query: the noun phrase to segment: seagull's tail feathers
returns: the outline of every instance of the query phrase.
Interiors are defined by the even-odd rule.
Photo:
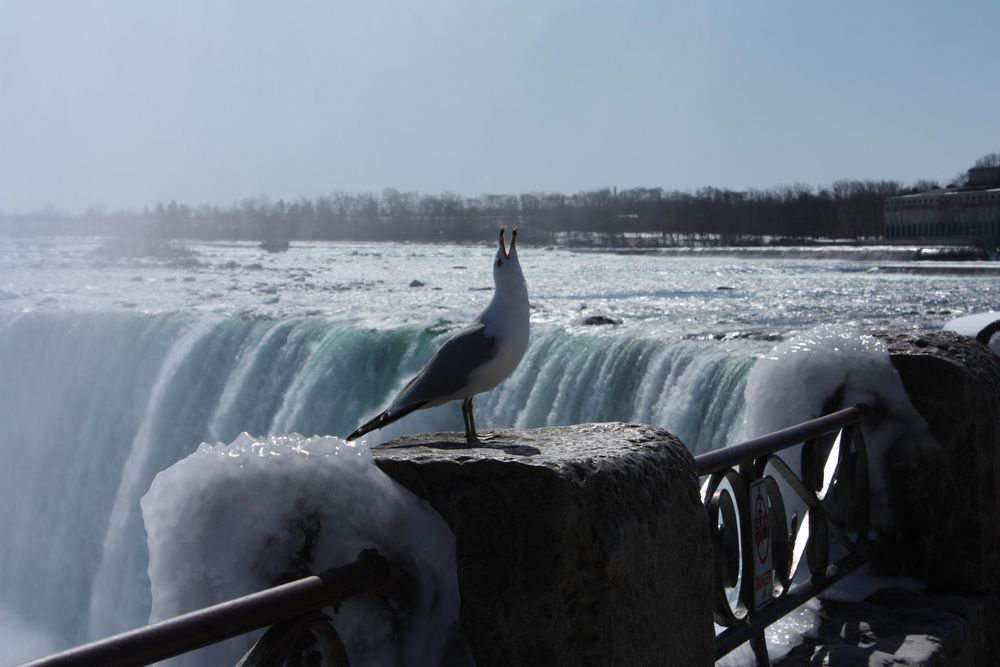
[[[420,401],[395,409],[390,408],[386,410],[367,422],[360,426],[345,439],[348,441],[352,441],[376,429],[380,429],[417,410],[425,406],[429,401]]]

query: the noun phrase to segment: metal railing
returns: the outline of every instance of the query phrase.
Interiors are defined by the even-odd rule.
[[[238,664],[244,667],[283,664],[286,659],[296,660],[299,653],[315,645],[328,665],[347,666],[347,656],[342,643],[330,621],[320,610],[327,607],[337,608],[341,602],[360,595],[387,595],[398,586],[402,573],[373,549],[361,551],[356,562],[314,575],[77,647],[27,663],[21,667],[131,667],[157,662],[264,627],[272,626]]]
[[[749,640],[759,665],[770,665],[763,630],[864,563],[869,555],[869,494],[867,453],[859,425],[871,417],[871,409],[860,404],[771,434],[694,457],[698,474],[705,479],[702,490],[715,557],[714,620],[725,629],[716,636],[716,660]],[[316,647],[328,665],[347,666],[346,650],[330,621],[321,611],[358,595],[387,595],[400,586],[402,572],[371,549],[362,552],[354,563],[25,663],[22,667],[127,667],[157,662],[271,625],[237,667],[255,667],[296,662],[303,651]],[[798,473],[777,453],[801,445]],[[798,498],[804,515],[786,513],[783,489]],[[792,584],[803,562],[808,565],[809,578]],[[831,546],[839,546],[844,554],[831,564]]]
[[[872,416],[870,407],[858,405],[770,434],[694,457],[699,476],[706,477],[702,490],[715,557],[714,621],[725,629],[716,636],[716,660],[749,640],[758,665],[769,665],[764,629],[866,562],[871,548],[868,539],[870,506],[867,451],[859,425]],[[798,472],[777,453],[788,456],[801,444]],[[800,507],[788,517],[783,491],[796,498]],[[794,581],[804,560],[810,576]],[[831,546],[843,554],[831,563]]]

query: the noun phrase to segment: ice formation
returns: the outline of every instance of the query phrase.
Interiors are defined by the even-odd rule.
[[[891,519],[885,500],[885,482],[882,471],[882,458],[892,445],[901,442],[913,447],[933,446],[933,440],[924,421],[911,405],[884,343],[872,336],[844,327],[824,325],[780,343],[751,368],[745,391],[746,411],[746,437],[761,435],[818,417],[831,410],[863,403],[879,410],[878,420],[862,428],[868,452],[872,493],[872,518],[875,526],[885,526]],[[780,659],[818,627],[820,602],[815,599],[769,627],[766,635],[771,660]],[[839,599],[850,598],[853,591],[861,598],[883,582],[865,579],[865,574],[854,573],[837,591]],[[716,664],[730,667],[755,664],[749,646],[745,644]],[[805,507],[787,488],[783,493],[789,517],[794,512],[804,515]],[[783,456],[795,469],[798,465],[797,452]]]
[[[768,433],[821,416],[826,411],[863,403],[875,408],[878,413],[877,419],[863,428],[869,459],[874,525],[883,525],[889,520],[887,507],[878,501],[885,498],[882,458],[894,442],[900,441],[914,447],[931,446],[934,442],[923,419],[913,408],[883,342],[872,336],[845,327],[822,325],[781,343],[757,361],[750,373],[745,390],[746,414],[746,436],[751,437]]]
[[[275,585],[300,562],[312,573],[353,562],[362,549],[374,547],[412,576],[417,589],[413,599],[392,612],[374,600],[357,599],[346,602],[332,619],[355,665],[436,665],[450,633],[457,627],[459,601],[453,536],[444,521],[428,505],[379,471],[365,445],[353,445],[332,437],[293,436],[257,438],[242,433],[232,444],[202,445],[197,451],[157,475],[141,503],[148,539],[153,622]],[[258,632],[178,658],[171,664],[186,665],[234,664],[256,638]]]
[[[1000,320],[1000,312],[991,312],[986,312],[973,314],[954,319],[946,323],[943,328],[944,330],[953,331],[959,334],[975,338],[983,329],[994,322]],[[995,354],[1000,355],[1000,332],[992,334],[988,344],[990,348]]]
[[[769,657],[772,663],[781,660],[793,649],[802,643],[804,637],[816,635],[820,625],[820,614],[821,606],[818,600],[813,598],[766,628],[765,637]],[[718,667],[752,667],[756,664],[752,649],[749,644],[745,643],[714,663]],[[716,626],[716,631],[721,630],[720,626]]]

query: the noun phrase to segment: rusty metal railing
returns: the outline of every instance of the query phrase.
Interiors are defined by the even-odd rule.
[[[398,584],[402,574],[372,548],[361,552],[355,562],[314,575],[77,647],[27,663],[21,667],[132,667],[157,662],[267,626],[272,626],[238,664],[244,667],[285,664],[286,659],[297,660],[297,653],[315,644],[328,665],[347,666],[347,656],[342,643],[330,621],[320,610],[361,595],[388,595]]]
[[[872,409],[861,404],[770,434],[694,457],[698,472],[705,480],[702,490],[715,556],[714,621],[725,628],[716,637],[716,660],[749,640],[758,665],[770,665],[764,633],[766,627],[813,597],[864,563],[871,549],[868,539],[870,506],[867,453],[860,425],[871,417]],[[789,518],[784,497],[791,496],[799,506]],[[842,549],[842,556],[831,563],[831,547]],[[804,562],[808,568],[808,577],[796,576]],[[799,462],[788,461],[799,453]]]

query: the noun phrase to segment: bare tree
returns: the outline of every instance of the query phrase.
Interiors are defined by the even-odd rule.
[[[974,168],[991,167],[996,167],[1000,166],[1000,151],[996,151],[983,156],[974,162]]]

